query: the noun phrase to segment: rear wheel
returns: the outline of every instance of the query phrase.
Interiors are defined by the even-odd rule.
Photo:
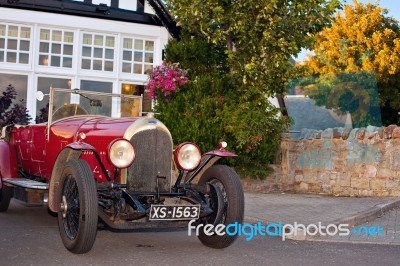
[[[10,202],[10,200],[12,197],[13,192],[13,188],[3,185],[3,186],[0,190],[0,212],[5,212],[8,210]]]
[[[64,245],[69,251],[78,254],[86,253],[90,251],[95,241],[97,230],[98,213],[97,194],[96,186],[93,175],[87,163],[83,160],[75,159],[67,162],[62,172],[61,185],[60,211],[58,213],[58,222],[60,234]]]
[[[227,225],[236,222],[240,224],[243,222],[244,210],[244,195],[239,176],[237,174],[232,168],[224,165],[215,165],[206,170],[200,179],[199,184],[209,183],[211,188],[211,192],[209,196],[210,206],[213,210],[213,214],[200,220],[200,223],[217,225],[218,224],[222,224]],[[205,234],[203,230],[199,230],[199,235],[198,237],[203,244],[209,247],[216,248],[224,248],[229,246],[236,240],[237,235],[230,236],[226,234],[222,236],[215,234],[209,235]]]

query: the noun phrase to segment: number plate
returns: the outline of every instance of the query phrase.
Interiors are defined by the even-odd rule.
[[[197,219],[199,218],[200,210],[200,205],[181,205],[183,206],[175,205],[151,205],[150,211],[149,220],[188,220]]]

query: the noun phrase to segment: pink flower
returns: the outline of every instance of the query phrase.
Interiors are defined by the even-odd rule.
[[[146,88],[149,92],[149,94],[152,99],[156,99],[157,95],[157,91],[161,92],[163,96],[169,95],[178,89],[183,86],[188,82],[187,73],[186,71],[181,69],[178,63],[174,63],[168,62],[163,61],[162,65],[154,67],[152,71],[149,75],[149,81]]]

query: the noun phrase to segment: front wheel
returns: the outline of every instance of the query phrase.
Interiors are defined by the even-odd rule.
[[[97,231],[98,211],[96,184],[92,173],[88,165],[85,161],[78,159],[74,159],[67,162],[62,172],[61,185],[60,211],[58,213],[58,222],[61,238],[65,247],[73,253],[79,254],[86,253],[90,251],[95,241]]]
[[[209,198],[210,207],[214,210],[213,214],[200,220],[200,223],[217,225],[218,224],[222,224],[227,225],[236,222],[240,224],[243,222],[244,210],[244,195],[239,176],[237,174],[232,168],[224,165],[215,165],[206,170],[199,180],[199,184],[203,184],[207,183],[211,185],[211,192],[208,198]],[[229,246],[236,240],[237,235],[230,236],[226,234],[221,236],[216,234],[211,235],[207,235],[203,230],[199,230],[199,240],[206,246],[214,248],[224,248]]]
[[[5,212],[8,210],[10,202],[11,197],[12,199],[13,192],[13,188],[3,185],[3,186],[0,190],[0,212]],[[1,183],[1,179],[0,181]]]

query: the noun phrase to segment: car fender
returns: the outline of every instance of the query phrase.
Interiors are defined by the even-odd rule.
[[[68,144],[59,154],[55,162],[50,180],[49,191],[49,199],[48,204],[51,211],[55,212],[59,211],[60,204],[59,200],[61,191],[60,187],[61,175],[65,163],[72,159],[78,159],[82,153],[82,152],[87,150],[91,150],[95,151],[95,148],[91,145],[81,141]]]
[[[0,188],[2,188],[2,179],[5,178],[17,178],[18,176],[18,172],[17,161],[16,152],[13,146],[9,143],[3,140],[0,140],[0,178],[1,176]]]

